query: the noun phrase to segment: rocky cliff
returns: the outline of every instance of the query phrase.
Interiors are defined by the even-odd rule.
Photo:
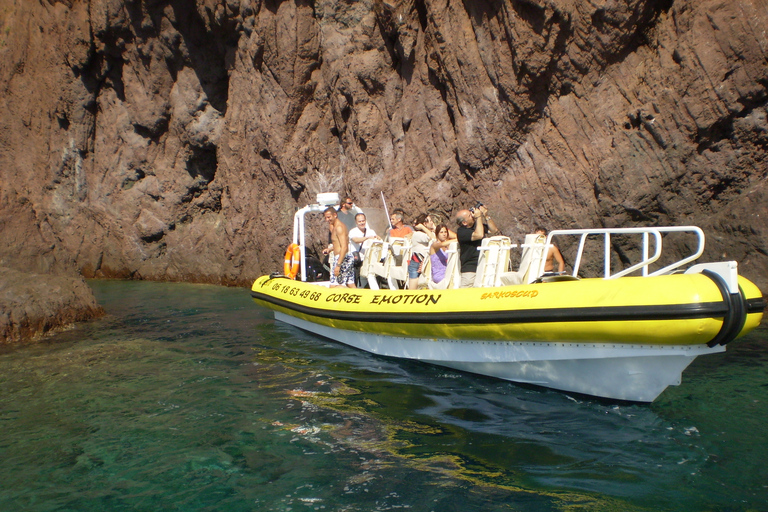
[[[761,2],[746,0],[361,0],[35,0],[0,1],[0,230],[0,265],[40,272],[74,265],[83,275],[242,284],[277,268],[289,236],[292,212],[323,190],[351,194],[359,204],[377,204],[380,192],[413,215],[427,209],[448,217],[461,207],[482,199],[506,233],[518,239],[535,224],[563,227],[699,224],[708,233],[706,259],[739,260],[742,272],[768,290],[767,163],[768,127],[768,11]]]

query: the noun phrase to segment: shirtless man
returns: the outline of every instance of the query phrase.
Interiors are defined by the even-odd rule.
[[[331,267],[330,286],[335,287],[346,286],[350,288],[355,288],[354,269],[354,264],[352,254],[348,252],[349,241],[347,228],[339,218],[337,212],[333,207],[329,207],[324,212],[324,219],[328,222],[331,235],[331,246],[322,252],[329,254],[329,263]]]
[[[565,262],[559,250],[555,245],[551,245],[548,250],[544,271],[547,272],[554,272],[554,261],[558,261],[558,272],[562,273],[565,268]],[[542,227],[537,227],[533,233],[546,237],[547,235],[547,230]]]

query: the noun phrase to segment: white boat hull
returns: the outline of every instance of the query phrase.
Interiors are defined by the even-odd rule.
[[[530,341],[497,341],[408,338],[339,329],[311,322],[275,311],[275,319],[313,333],[377,355],[416,360],[473,373],[570,392],[613,399],[642,402],[651,402],[669,386],[680,384],[682,373],[697,356],[725,351],[725,346],[689,345],[684,346],[596,343],[565,343]]]

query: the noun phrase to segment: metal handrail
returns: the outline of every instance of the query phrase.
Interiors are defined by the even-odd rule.
[[[653,276],[665,274],[697,259],[703,254],[705,243],[705,236],[703,230],[695,226],[681,226],[679,227],[669,226],[657,228],[657,230],[663,233],[670,232],[693,232],[697,235],[698,243],[697,250],[691,255],[652,273],[647,275]]]
[[[695,226],[667,226],[662,227],[609,228],[595,229],[554,230],[549,233],[546,242],[547,246],[551,245],[553,236],[580,236],[579,244],[575,261],[573,265],[573,276],[577,277],[580,266],[587,237],[597,235],[604,235],[604,279],[613,279],[622,277],[636,271],[640,270],[644,277],[666,274],[700,257],[704,250],[705,238],[703,231]],[[698,239],[698,246],[696,251],[692,254],[660,269],[650,273],[648,267],[660,258],[662,250],[662,239],[661,234],[671,232],[690,232],[696,234]],[[610,243],[611,235],[642,234],[643,238],[642,249],[643,259],[639,262],[614,274],[611,273]],[[655,250],[653,254],[649,256],[650,242],[651,235],[653,237]],[[542,260],[539,274],[543,273],[546,258]]]

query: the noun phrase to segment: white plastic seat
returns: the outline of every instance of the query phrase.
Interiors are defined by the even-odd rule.
[[[360,275],[368,278],[368,286],[372,289],[379,289],[376,276],[379,275],[385,278],[386,274],[385,265],[380,261],[385,257],[388,247],[386,243],[380,240],[372,239],[368,239],[363,243],[362,248],[364,251],[363,261],[360,270]]]
[[[509,271],[510,257],[510,251],[513,246],[509,238],[505,236],[496,236],[483,239],[481,246],[477,249],[480,251],[474,286],[477,287],[492,287],[501,285],[501,276]]]
[[[397,281],[408,282],[408,266],[411,256],[411,241],[405,238],[389,238],[389,249],[386,256],[385,265],[386,278],[390,289],[399,289]]]
[[[419,289],[427,288],[428,283],[431,278],[431,257],[427,257],[422,266],[422,271],[419,277],[418,286]]]
[[[506,272],[501,274],[499,279],[501,285],[531,284],[542,274],[548,248],[545,235],[527,234],[522,248],[521,262],[518,272]]]

